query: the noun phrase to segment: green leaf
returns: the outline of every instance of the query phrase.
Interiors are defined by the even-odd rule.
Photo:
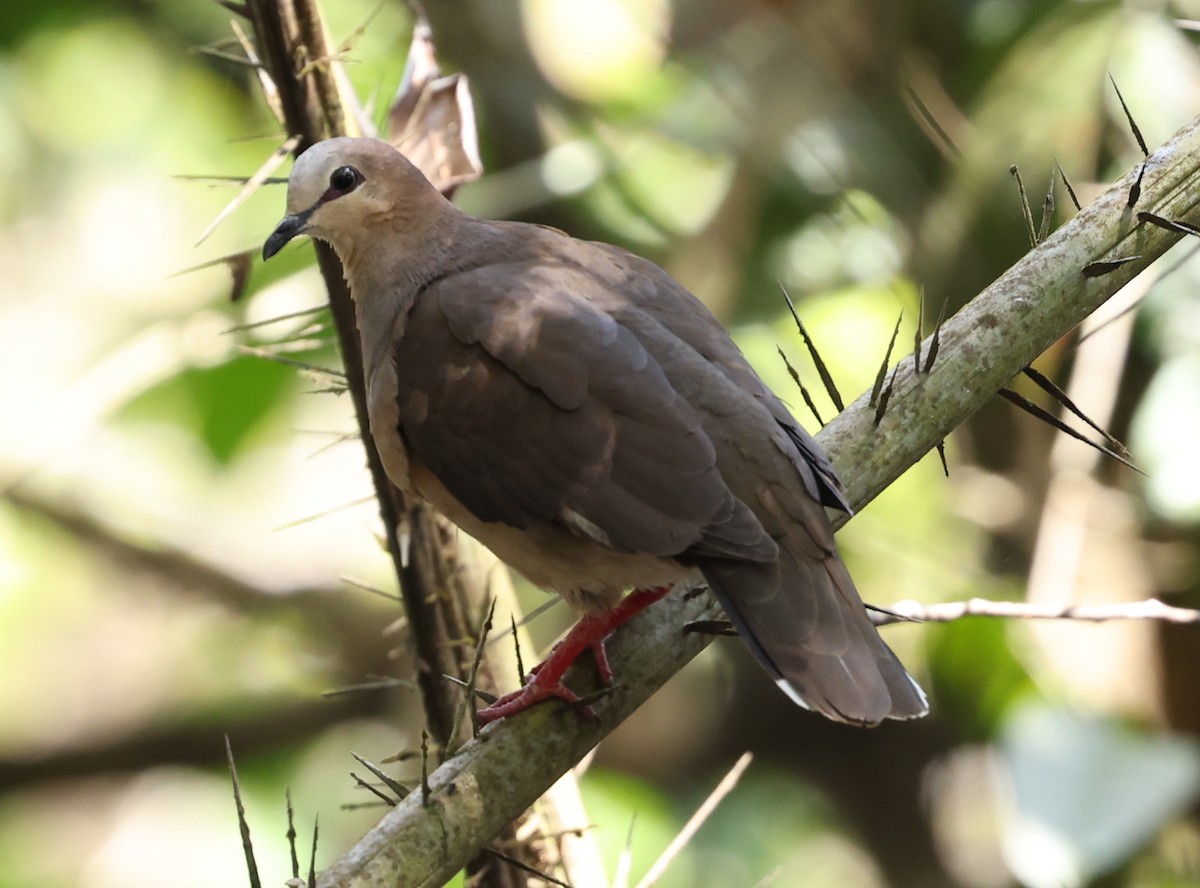
[[[1010,651],[1007,626],[1004,621],[978,618],[953,621],[929,633],[929,661],[932,677],[931,690],[941,715],[964,733],[968,740],[984,740],[992,737],[1013,700],[1032,686],[1024,669]]]
[[[152,419],[172,421],[191,429],[202,442],[216,463],[225,466],[235,457],[279,405],[285,393],[296,383],[296,372],[293,368],[260,358],[239,355],[226,363],[204,368],[190,368],[146,391],[129,403],[119,414],[119,418],[138,420]]]

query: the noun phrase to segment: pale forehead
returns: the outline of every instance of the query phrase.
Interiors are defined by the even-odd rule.
[[[319,142],[308,149],[296,160],[291,176],[292,182],[306,182],[315,177],[323,177],[326,172],[341,162],[341,156],[352,153],[349,139],[338,138]]]
[[[339,137],[316,143],[297,158],[289,178],[288,199],[289,212],[295,212],[309,207],[322,195],[328,186],[330,174],[340,166],[349,165],[360,169],[371,164],[373,159],[379,157],[385,150],[389,152],[394,149],[374,140]]]

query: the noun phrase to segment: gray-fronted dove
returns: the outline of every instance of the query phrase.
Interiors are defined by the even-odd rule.
[[[353,298],[362,342],[371,432],[392,483],[431,504],[537,585],[566,597],[584,616],[524,687],[479,713],[483,722],[506,716],[548,697],[575,699],[560,678],[583,649],[595,650],[603,678],[611,679],[602,641],[611,630],[679,584],[706,581],[757,660],[795,701],[834,720],[865,725],[926,714],[925,695],[878,635],[837,552],[824,506],[848,509],[831,462],[754,372],[707,307],[653,263],[613,246],[577,240],[549,227],[475,219],[452,206],[400,153],[379,140],[336,138],[317,144],[299,157],[289,178],[287,214],[263,247],[267,259],[300,233],[329,242],[341,259]]]

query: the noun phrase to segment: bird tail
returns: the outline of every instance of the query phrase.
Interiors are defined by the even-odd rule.
[[[782,689],[799,704],[836,721],[871,727],[886,719],[911,719],[928,713],[926,695],[875,630],[846,568],[834,550],[816,546],[802,528],[793,526],[781,542],[778,560],[768,563],[719,559],[706,560],[699,566],[713,592],[750,650]]]

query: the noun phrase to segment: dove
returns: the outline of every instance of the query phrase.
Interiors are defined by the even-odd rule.
[[[658,266],[619,247],[574,238],[556,229],[527,223],[480,220],[456,208],[394,147],[373,139],[335,138],[316,143],[297,158],[289,178],[286,214],[263,246],[266,260],[299,234],[326,241],[341,260],[360,332],[370,431],[388,476],[399,489],[428,503],[536,585],[563,597],[581,613],[578,621],[520,688],[478,712],[480,724],[511,716],[545,699],[578,700],[562,680],[568,665],[591,649],[604,682],[614,680],[603,645],[610,632],[671,591],[706,584],[761,667],[796,703],[836,721],[864,726],[925,715],[927,698],[877,632],[839,555],[825,507],[851,511],[832,462],[755,372],[706,305]]]

